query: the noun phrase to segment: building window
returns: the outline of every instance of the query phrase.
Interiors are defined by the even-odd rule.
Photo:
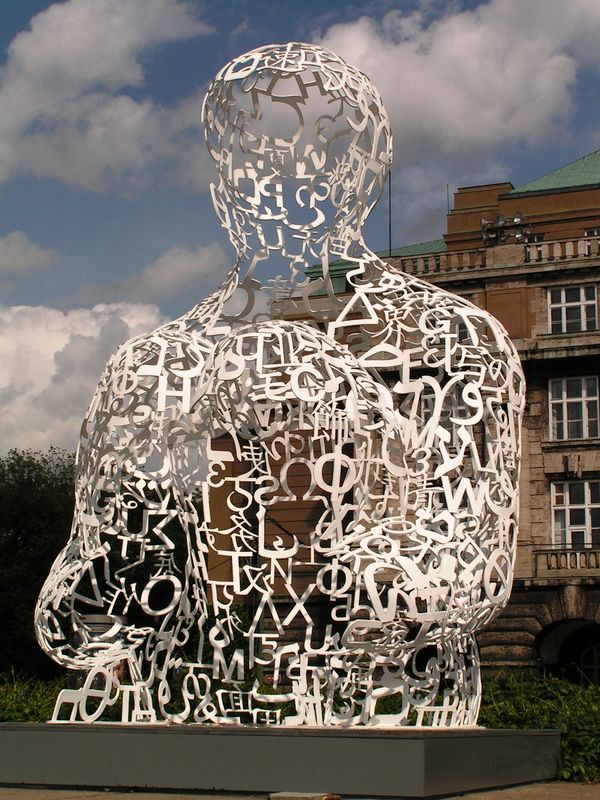
[[[576,377],[561,379],[550,379],[549,384],[550,427],[552,440],[579,439],[598,437],[598,377],[592,377]]]
[[[467,342],[471,338],[469,331],[465,322],[459,322],[456,329],[457,333],[457,337],[459,342]]]
[[[465,314],[460,316],[455,324],[453,330],[459,342],[463,342],[470,341],[472,337],[468,326],[465,320],[470,318],[469,308],[467,309]],[[473,294],[461,294],[461,298],[476,307],[479,307],[477,300],[477,295]],[[476,326],[478,321],[476,318],[473,322]]]
[[[600,549],[600,480],[579,480],[552,484],[553,531],[554,543],[555,547],[579,550],[589,548]]]
[[[581,654],[580,663],[580,668],[583,676],[592,683],[596,684],[600,684],[600,644],[593,644],[585,649]]]
[[[459,429],[463,420],[468,419],[473,416],[473,412],[468,409],[462,398],[462,387],[457,387],[443,395],[441,406],[437,409],[439,413],[438,425],[450,434],[450,440],[447,444],[449,451],[458,451],[462,445],[459,435]],[[431,386],[425,385],[421,394],[421,417],[424,423],[429,423],[433,416],[436,409],[436,394]]]
[[[587,331],[597,329],[597,314],[596,285],[582,286],[557,288],[548,290],[549,304],[549,325],[551,333],[565,333]]]

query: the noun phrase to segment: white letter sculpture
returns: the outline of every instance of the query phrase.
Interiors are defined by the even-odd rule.
[[[219,290],[181,317],[123,345],[106,367],[83,423],[77,459],[76,506],[71,536],[42,589],[35,617],[40,646],[57,662],[86,674],[84,685],[60,692],[53,720],[146,722],[249,723],[325,726],[455,726],[476,724],[481,687],[475,632],[492,619],[509,600],[516,538],[520,427],[525,383],[518,358],[503,327],[482,309],[382,262],[363,242],[361,227],[383,188],[392,153],[390,126],[379,95],[365,75],[321,47],[295,43],[259,48],[228,63],[210,85],[203,108],[206,139],[220,179],[211,189],[216,212],[236,251],[236,263]],[[333,258],[347,262],[346,287],[336,291],[327,267]],[[256,277],[263,263],[288,273],[264,287]],[[322,264],[322,277],[309,282],[304,270]]]

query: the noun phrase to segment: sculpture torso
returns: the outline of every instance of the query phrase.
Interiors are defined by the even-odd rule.
[[[300,286],[287,302],[275,299],[268,314],[253,312],[251,272],[242,286],[249,288],[247,311],[228,315],[224,309],[238,282],[235,270],[218,292],[177,320],[123,345],[108,365],[81,428],[74,528],[44,587],[36,614],[41,645],[59,662],[102,676],[108,706],[126,689],[134,698],[133,720],[282,723],[282,704],[295,704],[286,724],[474,725],[478,710],[479,674],[474,635],[508,600],[516,535],[519,430],[524,381],[513,346],[498,322],[471,304],[383,264],[364,248],[360,256],[348,256],[351,293],[336,297],[326,278],[327,300]],[[247,222],[229,219],[227,203],[215,203],[240,251],[248,249]],[[331,190],[338,221],[330,242],[352,214],[349,200]],[[84,690],[77,712],[86,719]],[[225,159],[233,187],[238,174]],[[316,48],[297,46],[312,59]],[[308,225],[322,224],[318,212]],[[266,220],[279,218],[267,207]],[[231,191],[222,180],[218,192]]]

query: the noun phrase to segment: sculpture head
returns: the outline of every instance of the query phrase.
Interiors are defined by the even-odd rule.
[[[203,108],[206,142],[219,171],[220,185],[213,189],[213,200],[222,225],[227,228],[237,252],[244,251],[247,237],[256,232],[260,243],[289,256],[291,243],[309,242],[314,245],[331,238],[357,240],[361,226],[381,194],[391,159],[391,130],[381,98],[369,79],[332,52],[311,44],[291,43],[263,47],[238,57],[223,67],[209,86]]]

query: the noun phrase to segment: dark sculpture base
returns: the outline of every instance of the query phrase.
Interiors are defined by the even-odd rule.
[[[0,785],[37,785],[71,787],[116,787],[258,793],[296,792],[403,798],[430,798],[555,778],[560,740],[558,731],[463,729],[444,730],[308,729],[249,727],[162,726],[0,723]]]

